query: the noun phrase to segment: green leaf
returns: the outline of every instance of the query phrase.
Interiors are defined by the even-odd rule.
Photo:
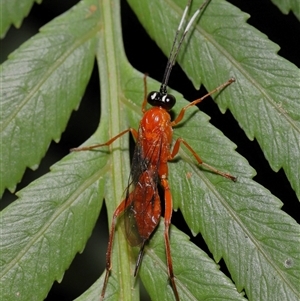
[[[91,11],[87,5],[84,10],[76,9],[65,14],[51,22],[40,30],[41,32],[23,44],[20,48],[10,55],[8,60],[2,64],[0,71],[1,75],[0,80],[1,89],[0,110],[1,119],[0,128],[1,141],[5,148],[1,148],[0,165],[0,174],[5,175],[0,183],[0,196],[6,187],[14,191],[16,183],[20,181],[27,166],[35,170],[44,155],[52,139],[58,141],[62,132],[65,128],[71,113],[78,106],[92,72],[95,52],[95,35],[100,26],[97,22],[98,14]],[[82,22],[79,28],[77,22]],[[78,4],[80,9],[82,4]]]
[[[21,198],[1,212],[0,220],[1,224],[1,244],[0,248],[1,259],[0,290],[5,300],[15,300],[16,296],[21,300],[40,300],[44,299],[54,280],[61,280],[65,271],[78,251],[82,251],[99,214],[104,196],[107,202],[107,206],[111,212],[116,208],[127,183],[129,171],[128,152],[125,151],[127,145],[120,140],[113,145],[120,148],[108,156],[109,151],[79,153],[71,154],[52,168],[52,171],[17,194]],[[80,24],[80,29],[88,17],[94,14],[103,13],[88,21],[91,29],[89,33],[83,31],[78,38],[80,45],[82,40],[91,38],[98,34],[98,48],[94,47],[96,40],[88,44],[92,49],[86,49],[86,53],[81,53],[81,57],[74,58],[71,50],[66,57],[73,72],[71,65],[82,64],[81,60],[85,61],[85,56],[90,57],[90,51],[96,52],[99,63],[100,73],[103,77],[101,91],[103,99],[112,100],[104,103],[102,107],[104,111],[111,112],[102,117],[104,128],[100,127],[94,138],[90,139],[87,143],[91,144],[108,139],[109,134],[119,133],[125,119],[118,118],[115,122],[111,116],[117,116],[117,111],[112,109],[119,104],[121,89],[116,72],[117,62],[113,60],[122,56],[113,55],[114,50],[121,48],[116,46],[121,40],[120,30],[115,30],[120,21],[119,10],[116,9],[115,16],[110,9],[110,1],[103,1],[100,8],[95,1],[88,0],[82,2],[63,16],[73,24]],[[130,281],[130,264],[127,252],[122,250],[119,255],[114,251],[114,262],[118,260],[122,263],[120,270],[118,281],[124,283],[118,294],[122,299],[125,294],[128,300],[137,300],[138,291],[131,291],[134,280]],[[58,34],[64,35],[59,18],[51,23],[57,27]],[[125,238],[121,235],[116,235],[115,248],[119,240],[124,246]],[[53,89],[60,85],[64,82],[58,81],[54,83]],[[85,81],[85,77],[81,78],[80,84]],[[21,269],[27,273],[20,273]],[[117,264],[114,270],[118,270]],[[36,57],[38,63],[40,58]]]
[[[254,173],[244,158],[233,151],[234,145],[225,138],[221,132],[208,123],[208,115],[191,108],[187,113],[182,125],[175,128],[174,137],[184,137],[205,162],[216,167],[220,170],[228,172],[238,177],[238,181],[234,183],[197,166],[190,153],[183,146],[180,153],[181,158],[169,163],[170,172],[169,177],[175,209],[180,208],[187,223],[194,234],[201,233],[214,257],[217,263],[223,258],[239,291],[245,289],[247,295],[250,300],[258,300],[262,294],[266,294],[265,300],[275,300],[279,295],[281,300],[297,300],[300,295],[298,284],[298,280],[300,276],[298,252],[299,248],[299,226],[294,220],[281,210],[282,203],[265,189],[251,179]],[[181,100],[174,110],[176,115],[184,104]],[[232,86],[218,95],[226,98]],[[184,258],[179,258],[180,263],[185,267],[188,263]],[[156,265],[150,278],[155,278],[157,267]],[[176,276],[181,275],[181,270],[177,271],[174,266],[174,272]],[[181,240],[172,243],[180,248]],[[148,87],[151,91],[156,87],[149,83]],[[181,96],[172,91],[179,100]],[[292,266],[286,265],[286,262],[292,262]],[[264,277],[264,286],[260,281]],[[131,90],[136,85],[133,81]],[[176,256],[177,250],[171,253]],[[197,283],[198,278],[192,279]],[[146,280],[144,284],[147,287]]]
[[[238,176],[238,181],[234,183],[198,169],[193,162],[180,161],[170,165],[170,178],[171,186],[174,197],[174,208],[179,207],[190,229],[195,233],[201,233],[217,263],[223,258],[230,273],[239,291],[245,289],[247,296],[250,300],[258,300],[263,293],[267,295],[263,300],[273,300],[280,295],[283,300],[297,300],[299,296],[298,279],[300,275],[299,270],[299,260],[295,254],[299,248],[299,225],[285,213],[280,210],[282,203],[257,183],[251,180],[246,172],[248,168],[247,164],[231,151],[230,145],[220,141],[220,135],[213,127],[203,121],[203,117],[197,114],[184,126],[185,134],[196,152],[202,155],[203,159],[217,167]],[[293,268],[287,268],[283,263],[289,259],[293,262]],[[185,184],[178,178],[178,174],[184,176]],[[224,162],[222,166],[217,165],[217,161]],[[190,155],[185,151],[183,157]],[[260,281],[264,277],[264,286]],[[201,127],[201,133],[196,127]],[[218,152],[221,148],[223,153]]]
[[[43,0],[24,0],[20,1],[16,0],[1,0],[0,4],[1,20],[0,34],[0,38],[4,37],[11,24],[14,24],[15,27],[19,28],[21,25],[23,18],[27,16],[30,10],[34,3],[35,2],[40,4]]]
[[[18,193],[19,199],[2,211],[0,217],[1,239],[0,252],[1,256],[0,291],[3,300],[44,300],[54,280],[61,280],[65,271],[69,266],[76,253],[82,251],[99,215],[104,193],[104,180],[103,175],[107,170],[107,154],[100,155],[92,152],[69,156],[54,166],[49,173],[33,183]]]
[[[233,283],[219,270],[219,266],[206,254],[189,241],[188,237],[174,227],[170,230],[172,241],[171,246],[174,269],[176,272],[176,281],[181,300],[204,300],[209,299],[213,295],[216,300],[246,300],[237,291]],[[165,248],[163,239],[164,235],[163,218],[160,226],[151,240],[147,248],[141,269],[141,277],[150,295],[152,300],[174,300],[174,295],[172,290],[168,283],[168,276],[166,268]]]
[[[257,139],[272,169],[276,171],[283,168],[296,194],[300,198],[300,138],[300,104],[299,100],[300,90],[300,71],[296,66],[276,54],[279,47],[267,39],[265,35],[254,28],[245,23],[247,16],[238,9],[223,0],[212,0],[193,31],[193,38],[188,40],[189,44],[181,54],[177,60],[196,87],[201,80],[207,89],[211,90],[231,77],[236,77],[236,83],[230,87],[230,97],[219,97],[217,103],[223,113],[228,107],[243,129],[250,140]],[[175,29],[185,2],[177,1],[171,2],[159,1],[153,2],[129,0],[130,5],[149,34],[154,39],[166,55],[170,50]],[[198,1],[193,1],[193,8],[200,6]],[[163,14],[164,10],[173,13]],[[150,15],[158,18],[146,18]],[[159,30],[160,26],[165,30]]]
[[[169,178],[175,210],[179,207],[194,234],[201,232],[216,262],[223,258],[232,276],[232,282],[219,271],[217,266],[175,229],[171,229],[171,250],[176,280],[181,298],[185,300],[200,300],[204,298],[242,299],[238,292],[245,291],[249,300],[298,300],[300,296],[298,284],[299,274],[299,225],[280,209],[282,203],[263,188],[252,180],[254,172],[245,159],[234,151],[235,146],[218,130],[208,124],[209,117],[194,108],[188,110],[184,120],[174,129],[174,139],[180,136],[186,139],[206,163],[237,176],[239,181],[234,183],[196,165],[194,159],[184,146],[180,153],[169,165]],[[120,203],[128,178],[129,170],[128,137],[122,137],[108,147],[96,151],[75,153],[68,156],[54,166],[49,173],[18,193],[20,199],[2,211],[0,216],[1,238],[0,250],[1,258],[0,291],[4,293],[5,300],[32,300],[32,291],[36,292],[33,300],[43,300],[55,278],[60,280],[76,253],[82,250],[91,232],[105,197],[110,223],[114,208]],[[126,60],[121,42],[119,6],[117,1],[102,1],[86,0],[62,16],[68,20],[73,16],[72,22],[78,25],[77,31],[84,27],[83,14],[91,22],[89,36],[85,30],[78,34],[78,41],[82,41],[82,37],[92,40],[91,47],[72,60],[72,66],[91,57],[90,51],[95,51],[98,63],[101,85],[101,123],[94,136],[84,144],[88,145],[107,140],[130,126],[137,128],[141,115],[141,103],[144,97],[143,75],[135,71]],[[219,71],[203,76],[203,82],[210,80],[213,88],[226,80],[235,69],[230,55],[222,51],[218,63],[227,58],[227,64],[217,64],[205,55],[200,67],[195,59],[204,46],[209,49],[210,44],[224,48],[218,39],[211,39],[205,24],[205,14],[211,19],[217,3],[225,5],[223,1],[212,0],[193,33],[193,39],[189,39],[180,58],[184,68],[198,70],[209,68]],[[132,274],[136,258],[135,251],[128,246],[120,230],[122,224],[118,222],[113,251],[112,270],[105,299],[114,300],[138,300],[139,292]],[[147,246],[140,272],[141,278],[153,299],[175,300],[167,278],[162,224]],[[151,10],[151,21],[169,46],[183,10],[171,1],[171,6],[157,12]],[[239,81],[216,95],[216,100],[222,104],[236,98],[241,83]],[[227,27],[222,15],[232,13],[232,21],[240,18],[241,22],[231,21],[238,27],[244,24],[244,15],[230,6],[224,6],[224,11],[216,12]],[[98,300],[103,278],[96,283],[77,300]],[[174,110],[175,116],[186,103],[180,94],[172,91],[179,101]],[[148,91],[159,89],[159,83],[147,78]],[[65,27],[57,26],[57,35],[62,35],[69,27],[69,22]],[[61,81],[54,81],[53,92],[60,89]],[[158,1],[153,0],[151,9],[161,9]],[[199,47],[191,41],[200,37],[203,46]],[[188,60],[188,52],[190,48],[194,55]],[[43,55],[35,57],[33,62],[40,61]],[[52,25],[61,23],[59,18],[53,21]],[[148,16],[146,8],[140,12]],[[140,1],[134,4],[138,6],[144,2]],[[216,20],[210,25],[218,26]],[[37,147],[30,144],[31,151]]]
[[[222,300],[246,300],[237,291],[233,284],[219,269],[218,265],[202,251],[189,241],[187,236],[172,226],[170,231],[172,239],[171,248],[173,255],[174,268],[177,270],[176,281],[180,295],[183,300],[204,300],[208,298],[213,294],[214,298]],[[139,273],[150,295],[152,300],[174,300],[174,296],[171,288],[168,283],[168,277],[166,267],[165,249],[163,237],[164,228],[162,219],[161,223],[154,235],[147,246],[146,251],[141,268]],[[103,276],[98,281],[75,301],[88,301],[99,300],[100,290],[103,283]],[[119,300],[114,294],[117,285],[114,271],[111,276],[112,278],[107,293],[107,300]]]
[[[282,13],[287,14],[291,11],[293,11],[293,12],[298,19],[300,20],[300,5],[299,1],[295,0],[271,0],[281,11]]]

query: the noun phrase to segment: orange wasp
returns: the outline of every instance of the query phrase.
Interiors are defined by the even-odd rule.
[[[177,139],[172,150],[171,148],[173,128],[182,120],[187,109],[198,104],[204,99],[234,82],[233,78],[229,80],[204,96],[194,101],[182,108],[178,116],[172,122],[169,113],[176,101],[174,96],[167,93],[167,86],[170,74],[183,40],[195,19],[209,1],[205,1],[194,14],[184,30],[180,39],[177,39],[191,3],[190,0],[185,9],[175,36],[172,48],[165,71],[160,90],[147,94],[146,75],[144,79],[144,100],[142,104],[142,110],[143,116],[140,122],[138,131],[132,128],[125,130],[105,143],[72,149],[72,151],[78,151],[89,150],[109,145],[129,131],[136,140],[131,169],[129,183],[125,198],[115,210],[113,217],[106,256],[106,272],[100,300],[104,298],[110,272],[112,266],[111,261],[112,249],[117,219],[120,215],[124,214],[126,236],[131,246],[141,246],[133,276],[136,276],[142,260],[145,245],[160,221],[161,207],[158,185],[162,187],[164,194],[164,222],[165,226],[164,235],[168,274],[176,300],[180,300],[175,281],[173,270],[170,246],[169,231],[173,209],[171,192],[168,180],[168,161],[172,160],[177,154],[181,143],[185,145],[200,165],[204,166],[217,174],[234,181],[235,177],[227,173],[222,172],[204,162],[187,142],[182,138]],[[146,110],[147,103],[151,105],[150,109]]]

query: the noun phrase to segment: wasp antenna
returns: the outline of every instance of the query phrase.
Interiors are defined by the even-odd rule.
[[[170,74],[172,70],[172,68],[175,62],[184,39],[189,30],[197,17],[204,8],[210,1],[211,0],[206,0],[197,10],[193,15],[184,30],[179,40],[178,39],[178,37],[182,27],[188,11],[191,4],[191,0],[189,0],[185,8],[180,22],[177,30],[175,36],[169,57],[162,82],[160,89],[161,94],[167,94],[167,87],[169,79]],[[177,40],[178,42],[178,43],[176,47]]]
[[[198,9],[191,18],[186,27],[184,31],[183,35],[187,34],[187,33],[189,30],[192,24],[197,17],[206,5],[207,5],[210,0],[206,0]],[[184,39],[184,36],[183,37]]]
[[[180,32],[185,19],[190,6],[192,0],[189,0],[185,8],[178,27],[176,31],[175,35],[171,49],[167,64],[165,70],[161,86],[160,91],[161,93],[166,94],[167,94],[167,91],[166,91],[168,80],[167,75],[170,69],[170,72],[172,68],[174,53],[175,55],[176,51],[175,46]]]
[[[187,13],[189,9],[191,2],[191,0],[189,0],[189,1],[186,6],[180,22],[177,30],[177,34],[181,29],[182,25],[185,19]]]

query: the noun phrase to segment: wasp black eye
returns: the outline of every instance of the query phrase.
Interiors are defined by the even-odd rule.
[[[147,97],[147,101],[150,105],[154,106],[161,107],[168,111],[172,109],[176,102],[176,98],[173,95],[169,94],[165,94],[160,92],[154,91],[153,91],[149,93]]]

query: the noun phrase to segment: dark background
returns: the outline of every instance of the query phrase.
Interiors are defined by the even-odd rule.
[[[300,204],[283,171],[273,173],[256,141],[249,141],[229,112],[223,115],[213,101],[207,100],[201,104],[200,108],[211,117],[211,123],[223,131],[226,136],[238,145],[237,151],[246,158],[258,174],[254,179],[267,188],[276,196],[284,202],[283,210],[299,221]],[[95,130],[98,124],[100,116],[99,95],[99,81],[96,66],[78,112],[73,113],[67,128],[58,144],[52,143],[47,154],[36,171],[27,170],[24,177],[17,190],[21,189],[37,178],[49,171],[50,166],[69,153],[70,148],[79,145],[89,137]],[[247,22],[267,35],[269,39],[281,46],[280,55],[300,67],[300,29],[299,22],[293,14],[284,15],[268,0],[243,1],[231,0],[230,2],[252,16]],[[61,284],[55,283],[46,300],[72,300],[77,297],[89,287],[99,276],[103,272],[106,247],[108,237],[103,237],[100,232],[106,225],[106,212],[102,209],[102,214],[91,238],[88,242],[83,254],[77,255],[70,268],[66,273]],[[142,28],[126,1],[122,1],[122,21],[125,49],[129,60],[134,67],[140,71],[160,81],[162,77],[166,63],[166,58]],[[70,8],[79,1],[72,0],[64,1],[54,0],[46,0],[40,5],[35,4],[29,15],[24,21],[20,29],[11,28],[5,38],[1,43],[1,63],[5,60],[8,54],[15,49],[30,37],[37,33],[39,28]],[[182,93],[186,99],[193,100],[204,94],[206,89],[196,91],[179,67],[175,65],[169,85]],[[1,209],[17,198],[6,191],[1,202]],[[181,229],[188,231],[179,213],[175,213],[173,222]],[[199,234],[193,241],[209,253]],[[84,118],[88,118],[88,122],[83,122]],[[222,265],[222,270],[226,271],[226,267]],[[142,297],[144,301],[147,297]]]

